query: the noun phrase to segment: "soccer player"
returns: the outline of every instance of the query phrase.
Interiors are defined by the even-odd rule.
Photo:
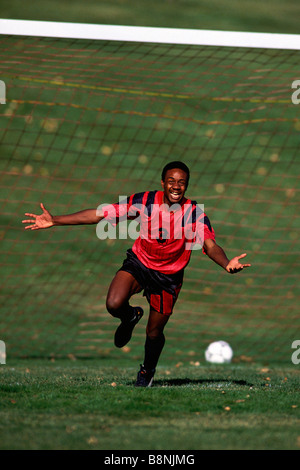
[[[140,368],[135,385],[141,387],[151,387],[157,364],[165,343],[164,328],[172,313],[183,282],[184,271],[190,259],[193,250],[200,245],[205,254],[229,273],[236,273],[251,265],[240,262],[247,254],[244,253],[229,260],[224,251],[215,241],[214,231],[207,216],[195,201],[185,198],[190,176],[189,168],[182,162],[176,161],[167,164],[163,169],[161,177],[162,191],[148,191],[135,194],[115,204],[103,205],[95,209],[88,209],[68,215],[54,216],[41,203],[42,215],[26,213],[30,218],[23,221],[26,229],[36,230],[49,228],[53,226],[91,224],[97,224],[102,220],[115,226],[123,219],[136,219],[140,226],[140,235],[135,241],[132,248],[127,251],[127,257],[111,282],[106,299],[106,308],[111,315],[120,319],[120,324],[115,333],[114,342],[116,347],[121,348],[130,341],[134,327],[143,316],[143,309],[137,306],[133,307],[128,303],[132,296],[142,291],[150,306],[145,338],[144,361]]]

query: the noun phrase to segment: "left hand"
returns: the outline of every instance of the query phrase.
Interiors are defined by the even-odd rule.
[[[227,272],[233,274],[238,272],[247,267],[249,267],[252,265],[250,264],[241,264],[239,260],[247,256],[247,254],[245,253],[231,259],[225,269],[226,269]]]

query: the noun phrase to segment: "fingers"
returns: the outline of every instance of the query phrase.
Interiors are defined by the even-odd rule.
[[[230,268],[229,271],[232,275],[233,274],[239,272],[244,268],[241,267],[237,267],[233,268]]]
[[[230,272],[238,272],[245,268],[250,267],[251,267],[251,264],[249,263],[244,264],[240,263],[238,263],[238,265]],[[238,260],[239,260],[247,256],[247,253],[244,253],[237,257],[235,258]]]
[[[25,230],[32,229],[30,230],[35,230],[39,228],[36,224],[32,225],[29,225],[25,227]]]
[[[239,260],[247,256],[247,253],[244,253],[239,256],[235,258],[238,260]],[[240,263],[242,267],[249,267],[252,265],[248,263],[245,264],[242,264]]]
[[[248,263],[243,264],[238,261],[241,257],[242,258],[246,256],[246,254],[243,254],[239,256],[231,260],[231,261],[227,267],[227,271],[232,274],[237,273],[243,270],[244,268],[251,267],[251,265],[252,264]]]
[[[40,203],[40,206],[43,211],[43,212],[47,212],[47,211],[44,206],[43,203]]]
[[[34,225],[29,225],[25,227],[25,231],[26,230],[30,229],[33,230],[37,228],[36,221],[37,215],[35,214],[29,213],[25,213],[25,215],[33,218],[27,219],[22,220],[22,223],[25,224],[32,224]]]
[[[25,219],[27,220],[22,220],[22,223],[34,223],[37,221],[34,219]]]
[[[249,267],[252,265],[250,264],[241,264],[237,266],[232,268],[229,268],[229,272],[232,274],[239,272],[245,268]]]
[[[30,229],[34,226],[36,226],[36,217],[38,217],[34,214],[30,213],[25,213],[26,216],[32,217],[35,219],[28,219],[22,220],[22,223],[25,224],[35,224],[33,225],[29,225],[25,227],[25,231],[26,229]]]
[[[29,225],[25,227],[25,230],[32,229],[30,230],[34,230],[38,228],[38,226],[36,224],[36,220],[38,216],[36,214],[30,213],[25,213],[26,216],[30,217],[30,219],[26,219],[22,220],[22,223],[25,224],[32,224],[34,225]]]
[[[25,213],[26,216],[37,218],[38,216],[36,214],[30,213]],[[43,204],[44,203],[40,203],[40,206],[41,208],[44,213],[46,212],[46,213],[48,212],[45,208]],[[23,222],[25,222],[24,220]],[[35,220],[34,221],[35,223]]]

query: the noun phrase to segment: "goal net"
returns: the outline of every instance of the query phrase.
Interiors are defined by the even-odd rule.
[[[224,340],[232,344],[235,362],[291,364],[292,344],[299,336],[299,138],[300,126],[297,85],[299,77],[300,36],[84,25],[0,20],[0,73],[2,98],[0,102],[1,294],[1,316],[0,339],[5,342],[8,359],[12,357],[141,357],[145,338],[145,319],[137,326],[131,343],[120,352],[113,347],[113,335],[118,322],[106,312],[105,301],[108,286],[133,242],[129,238],[98,240],[94,226],[60,227],[43,231],[25,231],[21,223],[25,212],[39,213],[40,201],[55,216],[118,201],[119,196],[160,188],[161,169],[169,161],[182,159],[191,169],[191,178],[187,196],[204,206],[216,233],[216,239],[230,258],[245,252],[252,267],[234,276],[229,275],[200,252],[194,252],[185,273],[185,281],[173,314],[166,328],[167,343],[163,353],[164,361],[177,364],[204,362],[204,350],[211,341]],[[145,299],[139,294],[132,303],[147,308]]]

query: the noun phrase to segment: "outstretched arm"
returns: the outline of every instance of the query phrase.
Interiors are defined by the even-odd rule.
[[[225,269],[229,273],[233,274],[238,272],[247,267],[251,267],[251,264],[243,264],[239,261],[246,256],[246,253],[240,255],[235,257],[230,260],[227,257],[223,249],[212,240],[208,239],[209,240],[205,240],[203,247],[207,255],[215,262]]]
[[[85,210],[72,214],[58,216],[54,216],[46,209],[41,202],[40,206],[42,210],[42,214],[38,215],[30,213],[25,213],[26,216],[30,217],[30,219],[26,219],[21,222],[29,225],[25,226],[25,229],[37,230],[40,229],[45,229],[49,228],[53,226],[68,225],[97,224],[104,217],[101,210],[93,209],[89,209]]]

